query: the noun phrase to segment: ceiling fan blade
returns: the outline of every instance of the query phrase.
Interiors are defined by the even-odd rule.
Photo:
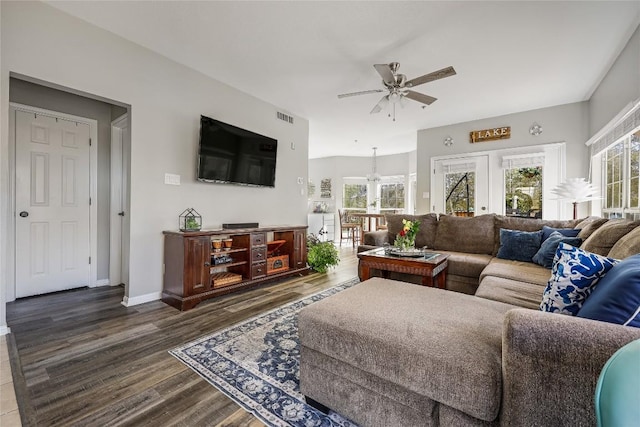
[[[393,85],[395,82],[395,78],[392,70],[389,64],[374,64],[374,67],[376,70],[380,75],[385,83],[385,84],[389,85]]]
[[[436,101],[438,99],[427,95],[409,90],[404,93],[404,94],[407,98],[429,105]]]
[[[370,114],[374,114],[378,113],[384,109],[389,102],[389,95],[384,95],[375,107],[371,110]]]
[[[405,87],[413,87],[429,82],[448,77],[455,75],[456,73],[455,69],[451,66],[432,72],[422,76],[410,80],[405,83]]]
[[[376,89],[372,90],[369,90],[356,92],[341,94],[337,95],[339,99],[347,97],[362,95],[367,94],[383,92],[385,91],[382,89]]]

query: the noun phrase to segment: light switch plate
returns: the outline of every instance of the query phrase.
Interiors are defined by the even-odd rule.
[[[170,185],[180,185],[180,180],[181,176],[176,174],[166,173],[165,174],[164,183]]]
[[[304,178],[302,177],[297,177],[297,184],[301,185],[304,184]]]

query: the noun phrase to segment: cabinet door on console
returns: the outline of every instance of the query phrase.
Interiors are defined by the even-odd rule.
[[[209,237],[189,237],[185,239],[185,260],[184,281],[185,291],[187,295],[206,291],[211,289],[210,267],[211,259],[211,242]]]
[[[307,264],[307,255],[306,234],[306,230],[294,230],[294,245],[293,264],[293,268],[305,268]]]

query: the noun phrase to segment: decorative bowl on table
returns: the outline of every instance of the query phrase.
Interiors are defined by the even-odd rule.
[[[403,257],[421,257],[425,255],[425,250],[421,248],[420,249],[416,248],[401,248],[393,246],[386,246],[385,249],[385,254],[394,256]]]

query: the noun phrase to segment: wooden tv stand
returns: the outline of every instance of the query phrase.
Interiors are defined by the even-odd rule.
[[[306,234],[307,226],[276,226],[258,228],[207,230],[191,232],[164,231],[165,238],[164,253],[164,280],[162,301],[183,311],[191,309],[204,300],[271,281],[295,275],[308,274],[307,259]],[[233,240],[231,249],[214,250],[212,246],[212,240],[229,238]],[[267,248],[270,241],[278,241],[276,253],[268,254]],[[274,266],[268,264],[272,259],[276,261]],[[216,265],[216,261],[227,261]]]

